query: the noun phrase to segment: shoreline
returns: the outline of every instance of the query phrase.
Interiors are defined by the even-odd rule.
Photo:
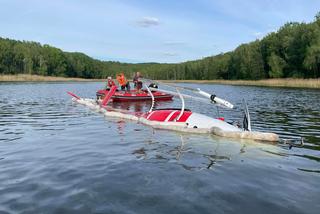
[[[234,85],[245,86],[252,86],[273,87],[295,88],[317,89],[320,89],[320,78],[316,79],[302,79],[288,78],[284,78],[282,79],[274,79],[252,80],[168,80],[163,80],[163,82],[167,82],[186,83],[209,84]]]
[[[81,78],[65,77],[45,76],[36,75],[24,74],[19,74],[17,75],[0,75],[0,83],[3,82],[99,82],[106,81],[106,79],[87,79]]]
[[[282,79],[274,79],[252,80],[161,80],[162,82],[175,83],[187,83],[208,84],[218,84],[231,85],[252,86],[275,87],[300,88],[320,89],[320,79],[303,79],[286,78]],[[73,78],[62,77],[44,76],[24,74],[19,74],[17,75],[0,75],[0,83],[3,82],[105,82],[107,79],[95,79]]]

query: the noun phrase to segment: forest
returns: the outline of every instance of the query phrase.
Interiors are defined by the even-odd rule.
[[[202,59],[180,63],[136,63],[138,64],[96,60],[82,53],[74,52],[65,52],[49,45],[45,45],[35,42],[13,40],[0,37],[0,74],[30,74],[48,76],[77,77],[84,78],[105,78],[106,76],[113,75],[122,71],[128,75],[136,71],[142,72],[145,77],[156,79],[193,80],[201,80],[224,79],[229,80],[244,79],[253,80],[273,78],[320,78],[320,12],[315,17],[314,21],[310,23],[304,23],[290,22],[281,27],[277,32],[270,33],[263,38],[246,44],[242,44],[233,51],[207,57]]]

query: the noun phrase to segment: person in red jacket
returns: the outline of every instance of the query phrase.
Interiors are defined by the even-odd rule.
[[[110,89],[111,87],[116,85],[111,76],[110,75],[107,79],[107,82],[106,89]]]

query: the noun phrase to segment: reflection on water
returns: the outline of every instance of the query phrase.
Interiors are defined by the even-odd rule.
[[[262,213],[319,213],[320,191],[318,187],[320,176],[320,118],[319,107],[320,93],[316,90],[310,90],[211,85],[188,85],[194,87],[200,87],[206,91],[214,92],[237,106],[235,111],[220,109],[220,113],[228,120],[242,120],[243,115],[241,111],[242,98],[246,99],[249,105],[254,129],[279,133],[283,138],[298,139],[301,135],[306,140],[303,147],[291,147],[286,144],[276,145],[264,144],[250,141],[225,139],[213,136],[181,133],[154,129],[135,122],[112,118],[107,118],[82,106],[71,102],[65,91],[72,91],[84,97],[95,97],[95,91],[101,87],[102,83],[49,83],[33,84],[25,83],[13,84],[0,84],[0,212],[47,213],[154,213],[154,209],[161,213],[222,213],[230,212],[255,213],[257,209]],[[136,103],[113,103],[113,107],[142,112],[150,110],[150,102]],[[212,116],[218,114],[215,108],[191,101],[186,101],[187,107],[199,112]],[[157,103],[156,108],[181,107],[180,100]]]

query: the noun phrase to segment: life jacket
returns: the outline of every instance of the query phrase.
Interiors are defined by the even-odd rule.
[[[117,76],[117,81],[119,82],[120,86],[123,86],[127,84],[127,81],[124,75],[120,75],[122,76]]]

